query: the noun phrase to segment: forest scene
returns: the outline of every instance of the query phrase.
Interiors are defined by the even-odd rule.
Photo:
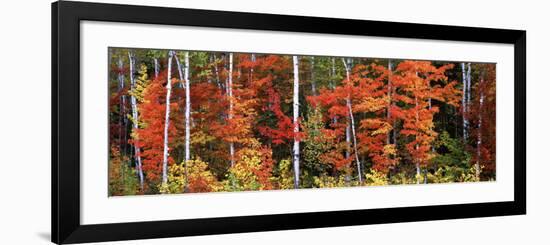
[[[496,181],[496,64],[461,61],[437,61],[352,57],[341,57],[175,50],[112,48],[108,49],[109,132],[108,196],[188,193],[251,191],[322,188]]]

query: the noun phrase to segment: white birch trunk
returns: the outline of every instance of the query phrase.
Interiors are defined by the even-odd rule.
[[[216,81],[219,87],[222,88],[224,87],[222,83],[221,82],[217,61],[217,58],[215,54],[214,56],[214,61],[216,62],[214,67],[216,79]]]
[[[334,76],[336,75],[335,60],[335,58],[332,58],[331,61],[331,73],[330,88],[333,89],[335,88]]]
[[[480,92],[479,107],[479,116],[477,142],[477,159],[475,167],[476,180],[478,180],[479,181],[481,169],[480,168],[481,146],[482,144],[482,132],[481,134],[483,124],[482,119],[482,113],[483,109],[484,97],[483,91]],[[483,81],[484,80],[480,81],[483,82]]]
[[[186,162],[190,160],[190,122],[191,114],[190,116],[191,104],[190,91],[189,70],[189,53],[185,51],[185,72],[184,76],[185,84],[185,95],[186,99],[185,116],[185,160]]]
[[[300,171],[299,161],[300,155],[300,143],[296,136],[299,132],[299,126],[298,122],[299,112],[299,65],[297,56],[293,56],[293,70],[294,74],[293,93],[293,121],[294,127],[293,131],[294,133],[293,156],[294,178],[294,186],[296,189],[299,188],[299,184],[300,180],[299,181]]]
[[[185,170],[184,172],[185,176],[184,192],[188,191],[187,190],[188,182],[188,171],[187,164],[190,159],[190,134],[191,136],[190,129],[191,125],[190,124],[191,117],[190,113],[191,109],[190,86],[189,75],[189,53],[185,51],[185,75],[184,73],[185,86],[184,84],[185,90],[186,103],[185,112],[185,160],[184,164]]]
[[[140,189],[143,190],[144,178],[142,169],[142,165],[140,148],[134,145],[136,166],[140,183]],[[136,132],[139,127],[138,124],[138,114],[137,101],[136,97],[132,94],[131,99],[132,114],[133,122],[133,128]],[[134,58],[132,53],[128,52],[130,72],[131,89],[134,90],[136,87],[134,76]],[[136,142],[140,139],[136,139]]]
[[[229,66],[228,83],[227,88],[229,100],[229,112],[228,117],[230,121],[233,117],[233,90],[232,92],[233,84],[233,78],[232,80],[233,74],[233,53],[229,53]],[[235,150],[234,143],[232,140],[229,147],[230,149],[230,158],[231,166],[234,166],[235,162],[234,156],[235,154]]]
[[[182,66],[180,62],[179,56],[176,54],[174,57],[174,58],[176,62],[179,78],[181,86],[185,89],[186,87],[183,72],[184,68]]]
[[[185,181],[184,185],[183,192],[187,192],[188,174],[187,163],[190,159],[190,152],[189,147],[190,139],[189,141],[190,133],[190,113],[187,111],[190,110],[190,96],[187,94],[190,93],[189,86],[188,72],[189,68],[188,52],[185,52],[185,56],[184,60],[185,64],[185,68],[182,68],[181,63],[178,56],[176,54],[175,58],[178,70],[179,77],[181,85],[185,90],[185,113],[184,117],[185,127],[185,141],[184,164],[183,162],[184,169]]]
[[[331,61],[331,77],[330,86],[332,90],[334,90],[336,86],[335,82],[333,78],[335,76],[336,76],[335,59],[336,58],[332,58]],[[337,118],[335,117],[333,117],[332,120],[334,124],[337,122]]]
[[[466,107],[466,111],[469,112],[470,110],[471,93],[471,63],[468,63],[467,66],[467,72],[466,76],[467,82],[467,90]]]
[[[350,148],[351,142],[351,134],[350,126],[349,122],[346,126],[345,133],[346,146],[345,157],[348,158],[350,157],[349,146]],[[346,75],[348,78],[348,82],[349,80],[349,74],[347,64],[343,57],[342,60],[346,71]],[[346,105],[347,107],[348,99],[348,98],[346,98]]]
[[[352,108],[351,102],[348,98],[347,103],[347,105],[350,116],[351,124],[351,129],[353,141],[354,152],[358,174],[358,178],[360,183],[362,183],[363,182],[362,177],[361,163],[359,158],[357,146],[357,141],[355,129],[355,125]]]
[[[168,58],[167,78],[166,93],[166,109],[165,116],[164,139],[164,149],[163,154],[162,177],[162,184],[167,184],[168,178],[167,174],[168,166],[168,157],[169,153],[168,144],[168,135],[170,111],[170,107],[171,85],[171,66],[173,55],[173,51],[169,51]]]
[[[352,107],[351,102],[351,95],[347,95],[349,96],[346,99],[346,103],[348,108],[349,116],[351,125],[348,125],[348,128],[351,128],[351,132],[353,140],[353,144],[354,152],[356,163],[358,179],[359,179],[359,184],[363,182],[362,178],[361,163],[358,155],[357,144],[357,140],[355,130],[355,124],[354,120]],[[346,72],[346,78],[349,84],[351,82],[350,79],[350,73],[351,67],[349,67],[347,63],[343,57],[342,61],[343,61]],[[346,140],[349,141],[348,137],[350,136],[346,135]]]
[[[157,79],[159,74],[159,66],[158,59],[156,58],[154,58],[154,73],[155,77],[153,78]]]
[[[317,92],[316,91],[315,70],[314,72],[315,64],[315,58],[313,55],[311,58],[311,92],[313,96],[315,96]]]
[[[121,156],[126,152],[125,149],[126,140],[125,127],[127,124],[125,108],[126,102],[125,103],[126,96],[123,94],[121,94],[121,99],[119,107],[120,117],[119,122],[120,126],[119,133],[119,138],[120,150]],[[125,85],[124,82],[123,63],[122,56],[119,56],[118,62],[118,66],[119,74],[118,73],[119,86],[118,90],[120,94],[124,89]]]
[[[467,88],[467,83],[465,67],[465,63],[461,63],[462,73],[463,88],[462,107],[463,127],[463,140],[466,145],[467,139],[468,138],[467,131],[468,126],[466,115],[466,108]]]
[[[122,56],[119,56],[118,61],[118,75],[119,85],[118,92],[122,95],[120,96],[119,111],[119,146],[120,158],[122,162],[121,166],[121,179],[124,183],[125,179],[125,173],[124,169],[125,165],[123,158],[126,152],[126,141],[127,143],[126,134],[126,127],[127,123],[125,108],[125,96],[122,92],[125,86],[124,81],[123,65]]]
[[[217,85],[220,89],[223,87],[221,83],[219,73],[217,61],[217,57],[214,53],[213,55],[214,69],[214,73]]]
[[[255,54],[251,54],[251,58],[250,56],[252,62],[256,62],[256,55]],[[251,71],[252,74],[254,72],[254,68],[251,68],[250,72]]]
[[[249,83],[251,83],[252,82],[252,78],[254,73],[254,69],[252,66],[249,71]],[[256,60],[256,58],[255,54],[251,54],[250,56],[250,60],[253,62],[257,61]]]
[[[349,122],[346,126],[345,133],[346,146],[345,157],[348,158],[350,157],[351,138],[351,131],[350,124]],[[348,104],[348,100],[346,97],[346,107]]]

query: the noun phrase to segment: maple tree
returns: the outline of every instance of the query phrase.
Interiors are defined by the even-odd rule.
[[[434,129],[433,117],[439,110],[438,106],[432,106],[432,100],[437,100],[457,106],[460,98],[460,93],[456,87],[456,82],[449,82],[443,86],[432,84],[436,81],[449,79],[443,73],[448,69],[452,68],[452,65],[445,65],[438,68],[434,67],[430,62],[425,61],[421,62],[417,61],[404,61],[399,64],[396,69],[397,75],[393,76],[393,82],[403,93],[392,96],[407,106],[398,109],[394,114],[398,115],[403,121],[403,128],[399,134],[412,137],[406,145],[407,150],[415,164],[417,183],[419,182],[421,172],[420,168],[425,167],[430,159],[434,157],[434,153],[432,150],[432,144],[438,134]]]
[[[147,86],[142,92],[142,98],[139,106],[140,116],[140,121],[136,122],[141,126],[133,133],[133,139],[129,142],[142,149],[140,156],[143,160],[143,168],[148,180],[154,183],[158,182],[162,176],[163,163],[165,158],[164,136],[166,121],[166,98],[167,70],[155,79],[147,81]],[[169,145],[173,142],[176,135],[176,129],[173,123],[167,127],[168,136],[167,140]],[[178,110],[176,103],[169,101],[169,110]],[[168,165],[174,164],[174,159],[168,155],[166,160]],[[172,84],[176,82],[175,78],[170,80]],[[174,114],[172,114],[172,121],[174,118]]]

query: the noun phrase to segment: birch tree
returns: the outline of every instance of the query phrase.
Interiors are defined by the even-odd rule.
[[[216,80],[217,85],[221,90],[224,87],[222,83],[221,82],[219,73],[218,64],[218,60],[216,54],[213,54],[213,64],[214,72]]]
[[[154,63],[154,75],[155,77],[153,78],[157,79],[159,74],[159,65],[158,58],[155,58],[153,59]]]
[[[119,132],[119,137],[120,151],[121,153],[126,152],[125,148],[126,142],[126,137],[125,128],[127,120],[126,117],[126,113],[125,109],[126,103],[126,96],[122,93],[119,108],[120,115],[119,122],[120,127]],[[124,90],[125,84],[124,80],[125,80],[123,69],[124,69],[124,64],[122,58],[122,56],[119,56],[118,61],[118,78],[119,82],[118,91],[120,94]]]
[[[180,61],[179,56],[175,56],[176,63],[182,88],[184,88],[185,92],[185,112],[184,116],[185,130],[185,141],[184,160],[189,162],[190,158],[190,118],[191,102],[190,93],[189,70],[189,52],[185,52],[184,57],[184,68]]]
[[[191,117],[190,113],[191,107],[191,103],[190,90],[191,90],[189,78],[189,52],[185,52],[185,72],[184,76],[185,84],[184,89],[185,87],[185,100],[186,104],[185,109],[185,160],[186,162],[190,160],[190,134],[191,136],[190,129],[190,121]]]
[[[363,182],[362,177],[361,164],[358,153],[357,146],[357,139],[355,129],[355,124],[352,107],[351,102],[351,96],[349,93],[346,99],[346,105],[348,109],[349,115],[349,117],[351,125],[348,125],[348,128],[351,128],[351,132],[353,140],[353,145],[358,177],[359,182],[361,183]],[[342,57],[342,61],[344,64],[345,69],[346,73],[346,77],[348,84],[351,83],[350,76],[351,69],[349,63],[343,58]],[[349,141],[349,137],[347,132],[346,136],[346,140]]]
[[[469,105],[470,107],[471,95],[471,63],[468,63],[467,66],[467,73],[466,77],[467,81],[467,86],[466,107],[466,111],[469,112],[470,110]]]
[[[466,76],[466,71],[465,64],[463,61],[461,64],[462,72],[463,92],[462,103],[462,107],[463,127],[463,140],[465,144],[467,142],[468,134],[468,130],[467,132],[468,126],[468,122],[466,114],[467,114],[467,90],[468,84]]]
[[[126,106],[126,95],[122,94],[125,86],[124,77],[124,71],[123,73],[124,64],[122,59],[122,55],[119,55],[118,60],[118,78],[119,82],[118,89],[118,93],[122,95],[120,96],[119,111],[119,149],[121,160],[124,160],[123,156],[126,152],[126,141],[127,143],[126,134],[126,129],[127,121],[125,108]],[[124,172],[124,164],[121,164],[121,177],[122,181],[125,181]]]
[[[293,155],[294,179],[294,186],[296,189],[299,188],[299,184],[300,180],[299,181],[300,169],[299,163],[300,155],[300,142],[298,138],[299,128],[298,118],[299,116],[299,62],[297,56],[293,56],[293,70],[294,74],[293,91],[293,121],[294,131],[293,129],[294,134]]]
[[[234,105],[232,104],[234,103],[233,92],[233,53],[229,53],[229,72],[228,77],[227,92],[229,103],[229,108],[228,119],[231,121],[233,118],[233,109]],[[230,144],[229,149],[230,147],[230,160],[231,166],[234,166],[235,162],[235,158],[234,157],[235,153],[235,149],[233,140],[232,140],[228,143]]]
[[[171,69],[172,59],[174,55],[174,51],[168,51],[168,64],[167,73],[166,96],[166,106],[165,119],[164,134],[163,138],[164,138],[162,172],[162,184],[166,186],[168,179],[167,173],[168,165],[168,150],[169,152],[168,143],[168,132],[170,120],[170,107],[171,85]]]
[[[185,66],[183,68],[179,58],[176,54],[175,58],[178,70],[179,77],[182,88],[184,88],[185,92],[185,112],[184,116],[185,132],[185,136],[184,161],[183,166],[184,164],[184,176],[185,180],[184,189],[184,193],[187,189],[188,177],[188,171],[187,164],[190,159],[190,118],[191,102],[190,93],[189,70],[189,52],[185,52],[184,59]]]
[[[144,178],[142,168],[141,151],[137,144],[134,144],[134,150],[136,163],[136,167],[138,174],[140,186],[140,189],[144,190],[143,189]],[[132,92],[131,99],[132,115],[133,127],[134,131],[137,131],[139,127],[138,122],[139,122],[138,115],[137,100],[134,94]],[[133,53],[129,51],[128,53],[129,63],[129,73],[131,85],[131,89],[135,92],[136,86],[134,74],[134,57]],[[140,139],[137,137],[133,140],[137,142]]]
[[[478,180],[479,182],[481,169],[480,168],[481,151],[482,141],[482,133],[481,135],[483,124],[483,118],[482,114],[483,108],[484,98],[484,94],[482,89],[480,89],[479,108],[478,116],[479,116],[478,126],[477,139],[477,158],[475,166],[475,170],[476,180]],[[481,84],[483,84],[483,78],[480,83]]]

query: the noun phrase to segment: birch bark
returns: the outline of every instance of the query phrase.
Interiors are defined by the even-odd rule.
[[[355,124],[354,120],[352,107],[351,102],[351,95],[348,94],[348,96],[346,99],[346,104],[348,109],[351,125],[348,125],[348,128],[351,128],[351,132],[353,140],[353,145],[355,158],[356,162],[357,172],[359,183],[363,182],[362,178],[361,163],[358,155],[357,144],[357,140],[355,130]],[[350,83],[350,68],[344,58],[341,60],[343,61],[346,72],[346,78],[348,83]]]
[[[139,138],[135,138],[134,150],[136,163],[136,167],[140,183],[140,189],[144,190],[143,189],[144,182],[144,178],[142,169],[141,152],[140,148],[137,146]],[[134,94],[132,94],[131,97],[132,116],[133,122],[133,128],[136,132],[139,127],[138,122],[138,115],[137,100]],[[134,76],[134,57],[132,53],[128,52],[129,61],[130,65],[129,66],[131,88],[134,92],[136,87]]]
[[[163,134],[164,139],[163,146],[164,150],[163,153],[162,176],[162,184],[167,184],[168,179],[167,175],[168,161],[168,135],[170,111],[170,107],[171,85],[171,69],[172,59],[174,55],[174,51],[169,51],[168,56],[167,80],[166,91],[166,108],[165,117],[164,136]]]
[[[183,192],[187,192],[188,174],[187,163],[190,159],[190,145],[189,147],[190,141],[190,113],[189,113],[191,105],[189,93],[190,93],[190,89],[186,89],[190,87],[189,82],[188,75],[189,65],[188,52],[185,52],[185,56],[184,60],[185,66],[183,69],[179,58],[176,54],[174,58],[175,58],[178,70],[179,77],[182,88],[184,88],[185,92],[185,113],[184,117],[185,127],[185,141],[184,160],[184,164],[183,162],[184,168],[185,182]]]
[[[154,73],[155,77],[153,78],[157,79],[159,74],[159,66],[158,59],[156,58],[154,58]]]
[[[185,160],[186,162],[190,160],[190,126],[191,128],[190,122],[191,114],[190,116],[191,104],[190,91],[189,70],[189,53],[185,51],[185,72],[184,76],[185,84],[185,95],[186,99],[185,118]]]
[[[122,56],[119,56],[118,61],[118,74],[119,86],[118,90],[119,94],[121,94],[120,98],[119,109],[119,146],[120,158],[122,162],[121,166],[121,179],[124,183],[125,179],[125,173],[124,169],[125,165],[123,158],[126,152],[126,141],[127,143],[126,134],[126,128],[127,122],[125,108],[126,103],[125,100],[125,96],[123,92],[125,86],[124,82],[124,78],[123,65]]]
[[[233,106],[234,108],[233,101],[233,53],[229,53],[229,66],[228,83],[227,88],[229,100],[229,112],[228,116],[229,120],[232,120],[233,116]],[[232,141],[231,139],[229,149],[230,147],[230,160],[231,166],[234,166],[235,162],[234,156],[235,154],[235,149],[233,139]]]
[[[124,79],[125,79],[123,69],[123,63],[122,56],[119,56],[118,63],[118,74],[119,86],[118,90],[121,95],[121,99],[119,107],[120,115],[119,123],[120,125],[119,136],[119,140],[121,156],[126,152],[125,148],[126,142],[126,137],[125,128],[127,120],[126,117],[125,104],[126,106],[126,96],[121,92],[123,91],[125,86]]]
[[[466,107],[466,111],[469,112],[470,110],[471,93],[471,63],[468,63],[467,66],[467,73],[466,77],[467,81],[467,90]]]
[[[298,122],[299,112],[299,70],[298,57],[293,55],[293,70],[294,74],[293,93],[293,123],[294,127],[293,131],[294,133],[293,156],[294,178],[294,186],[296,189],[299,188],[299,184],[300,180],[299,181],[300,171],[299,161],[300,155],[300,143],[297,135],[299,132],[299,126]]]
[[[465,67],[465,63],[461,63],[462,73],[463,88],[462,107],[463,127],[463,140],[465,144],[467,142],[468,134],[467,130],[468,126],[467,126],[466,109],[467,88],[467,83]]]
[[[481,149],[482,141],[482,130],[483,122],[482,113],[483,109],[484,97],[483,91],[480,90],[479,109],[478,111],[479,115],[478,129],[477,142],[477,159],[475,167],[475,170],[476,180],[479,181],[481,169],[480,168]],[[483,80],[481,80],[481,83],[483,83]]]

